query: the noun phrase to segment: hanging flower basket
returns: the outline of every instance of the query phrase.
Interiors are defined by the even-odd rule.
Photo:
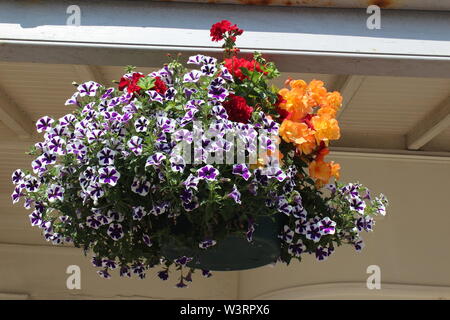
[[[159,267],[158,277],[166,281],[173,270],[178,276],[177,287],[184,287],[198,268],[205,277],[211,276],[210,270],[239,270],[253,268],[275,262],[289,263],[293,258],[299,260],[307,254],[312,254],[320,261],[329,257],[337,246],[347,242],[359,250],[364,246],[359,232],[372,230],[376,214],[384,215],[387,201],[383,195],[374,198],[360,183],[341,184],[335,181],[339,178],[340,164],[325,161],[331,141],[341,138],[336,115],[343,100],[338,92],[328,92],[321,81],[286,80],[287,88],[277,89],[269,81],[279,76],[276,66],[257,53],[250,57],[241,57],[235,43],[242,30],[225,20],[212,25],[211,31],[212,41],[223,41],[224,61],[198,54],[187,59],[178,56],[159,70],[146,75],[129,66],[117,86],[109,88],[92,81],[77,85],[77,90],[65,105],[75,110],[57,120],[45,115],[36,122],[37,131],[44,134],[44,141],[35,144],[29,153],[35,157],[31,164],[32,170],[16,170],[11,177],[15,186],[12,196],[14,204],[24,197],[26,208],[32,210],[30,217],[31,224],[41,229],[46,240],[56,244],[69,243],[93,254],[92,263],[98,267],[100,276],[110,279],[112,270],[119,269],[120,277],[135,275],[143,279],[150,268]]]

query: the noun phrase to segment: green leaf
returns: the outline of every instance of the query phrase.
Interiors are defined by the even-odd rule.
[[[144,78],[140,78],[137,84],[140,87],[145,90],[148,90],[154,87],[155,81],[155,79],[151,77],[142,77]]]

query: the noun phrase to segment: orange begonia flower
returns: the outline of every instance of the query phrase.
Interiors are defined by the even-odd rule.
[[[338,125],[338,121],[336,119],[323,116],[315,116],[311,119],[311,123],[313,124],[315,132],[315,136],[318,144],[320,141],[324,141],[326,144],[330,140],[336,140],[340,138],[340,129]]]

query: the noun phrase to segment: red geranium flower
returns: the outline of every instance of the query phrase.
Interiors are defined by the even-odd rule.
[[[131,78],[123,77],[120,80],[119,85],[118,87],[120,91],[122,91],[126,88],[127,88],[127,92],[132,93],[137,92],[138,94],[141,89],[137,84],[140,78],[145,77],[144,75],[137,72],[136,72],[132,74]]]
[[[223,107],[226,109],[228,116],[228,120],[236,122],[247,123],[250,118],[253,111],[253,108],[247,105],[245,98],[231,94],[230,93],[227,100],[223,103]]]
[[[227,69],[232,73],[235,78],[242,80],[249,78],[243,74],[240,68],[243,67],[249,70],[249,71],[253,71],[255,70],[262,73],[263,72],[261,68],[260,69],[260,64],[254,60],[247,60],[243,58],[238,58],[234,56],[232,58],[226,59],[224,60],[224,64]]]
[[[210,36],[212,37],[212,41],[216,41],[217,42],[223,40],[226,36],[227,31],[229,35],[233,41],[235,41],[237,35],[241,35],[243,32],[243,30],[238,28],[237,25],[232,25],[230,21],[226,20],[221,20],[223,21],[218,22],[213,25],[212,26],[210,30]]]
[[[167,87],[164,81],[162,81],[159,77],[155,77],[155,81],[154,86],[152,89],[159,93],[159,94],[164,95],[167,89]]]

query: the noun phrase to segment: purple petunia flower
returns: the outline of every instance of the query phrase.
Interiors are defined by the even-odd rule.
[[[217,169],[210,165],[207,165],[197,170],[197,174],[200,179],[205,179],[209,181],[215,181],[217,176],[219,175],[219,171]]]
[[[14,185],[15,184],[19,184],[23,182],[23,177],[24,179],[25,175],[22,171],[23,170],[18,169],[13,172],[11,179]]]
[[[126,277],[131,278],[131,271],[129,267],[127,266],[121,266],[120,270],[119,268],[119,273],[120,277]]]
[[[120,173],[112,166],[106,166],[108,167],[103,167],[99,169],[99,183],[104,184],[108,184],[112,186],[116,185],[120,177]]]
[[[282,241],[289,244],[292,243],[294,236],[294,231],[293,231],[288,227],[290,226],[285,225],[283,231],[283,232],[279,237]]]
[[[187,64],[191,64],[202,65],[204,60],[205,56],[200,54],[198,54],[194,56],[190,56],[187,62]]]
[[[215,99],[221,102],[225,101],[225,100],[229,94],[229,91],[226,89],[222,87],[220,87],[210,86],[208,89],[208,97]]]
[[[47,145],[48,149],[49,152],[58,154],[59,155],[64,155],[65,151],[64,149],[65,141],[59,137],[55,137],[51,138]]]
[[[202,272],[202,276],[208,278],[212,276],[212,274],[209,270],[203,269],[200,271]]]
[[[75,92],[71,97],[72,98],[67,99],[65,103],[65,106],[74,105],[79,106],[80,104],[77,98],[78,98],[79,94],[79,92]]]
[[[233,167],[232,173],[240,176],[246,180],[246,181],[250,178],[251,174],[246,164],[234,164]]]
[[[86,218],[86,223],[90,228],[97,229],[101,226],[102,226],[102,223],[98,220],[96,219],[95,215],[91,215]]]
[[[133,214],[132,215],[132,219],[138,221],[142,220],[143,217],[148,214],[143,206],[132,207]]]
[[[111,223],[108,228],[107,233],[112,239],[116,241],[121,239],[124,235],[123,229],[121,224],[117,223]]]
[[[327,259],[328,255],[328,253],[326,249],[321,246],[319,246],[315,251],[315,255],[317,259],[317,260],[322,261]]]
[[[215,65],[213,64],[205,64],[207,65],[203,65],[200,69],[202,73],[202,75],[206,76],[210,76],[210,77],[214,75],[217,71],[217,69]]]
[[[136,120],[134,124],[137,132],[146,132],[148,128],[149,122],[149,120],[143,116],[142,116]]]
[[[178,155],[173,155],[175,156],[171,156],[169,161],[171,166],[172,171],[177,172],[183,172],[186,165],[184,160],[182,156]]]
[[[101,277],[105,279],[110,279],[111,277],[111,275],[109,274],[107,269],[103,269],[105,270],[100,270],[96,272],[99,274],[100,278]]]
[[[321,236],[320,228],[317,224],[311,223],[307,225],[306,230],[306,238],[315,242],[317,242],[320,240]]]
[[[164,281],[168,280],[169,276],[168,270],[161,270],[163,271],[159,271],[157,274],[157,275],[160,279]]]
[[[142,148],[143,150],[142,143],[143,139],[137,136],[133,136],[127,143],[127,145],[130,149],[135,155],[141,155],[142,153]]]
[[[113,270],[116,269],[117,265],[115,261],[110,259],[103,259],[102,262],[102,266],[109,269]]]
[[[295,233],[299,234],[306,235],[307,227],[307,225],[306,220],[302,219],[300,219],[295,221]]]
[[[292,212],[293,209],[291,205],[289,205],[289,204],[285,197],[282,196],[278,198],[278,199],[276,202],[276,206],[278,211],[287,215],[288,216],[290,216]]]
[[[362,249],[363,249],[365,245],[362,239],[360,238],[358,239],[354,242],[355,251],[356,250],[358,252],[362,251]]]
[[[320,231],[320,232],[322,235],[326,235],[331,234],[329,235],[335,234],[335,230],[336,222],[335,222],[328,217],[325,217],[318,223]]]
[[[88,139],[89,143],[93,143],[98,140],[105,134],[103,130],[91,130],[93,131],[89,131],[86,135],[87,139]]]
[[[98,152],[97,155],[98,160],[100,165],[112,165],[114,162],[114,157],[117,153],[117,152],[108,148],[104,148]]]
[[[78,86],[77,89],[81,97],[86,96],[95,96],[97,91],[97,89],[101,87],[101,85],[93,81],[88,81]]]
[[[136,193],[142,196],[146,196],[149,192],[150,191],[151,183],[144,178],[142,177],[134,177],[133,182],[131,186],[131,190],[135,193]]]
[[[151,101],[158,102],[162,103],[164,100],[164,96],[157,92],[158,91],[153,90],[149,90],[144,92],[148,95],[149,95],[150,98],[148,99]]]
[[[37,191],[40,186],[40,183],[38,179],[32,176],[29,176],[29,175],[24,178],[25,182],[25,189],[29,192],[33,192]]]
[[[51,126],[54,122],[54,119],[51,118],[47,116],[43,116],[45,117],[40,118],[36,123],[37,132],[50,131],[51,127]]]
[[[52,184],[47,190],[47,194],[49,202],[52,203],[58,200],[61,201],[63,201],[64,197],[64,188],[61,186],[54,184]]]
[[[104,191],[102,187],[99,183],[93,182],[95,183],[90,183],[86,189],[87,192],[92,199],[96,201],[104,195]]]
[[[184,266],[182,267],[186,266],[186,264],[193,260],[193,259],[194,258],[190,257],[183,256],[179,258],[174,260],[175,264],[179,265],[180,266]]]
[[[369,231],[373,231],[373,226],[375,222],[373,218],[366,216],[362,216],[364,217],[360,217],[356,222],[356,226],[358,230],[359,231],[361,232],[362,230]]]
[[[241,194],[237,188],[235,184],[234,183],[231,193],[228,194],[228,197],[232,198],[237,204],[241,204]]]
[[[146,161],[145,167],[150,166],[157,166],[161,165],[162,161],[166,159],[166,157],[163,153],[159,153],[159,152],[148,157],[148,158]]]
[[[354,197],[354,198],[349,199],[350,207],[351,210],[355,211],[360,214],[364,214],[364,211],[366,206],[365,202],[358,197]]]
[[[288,253],[294,256],[298,257],[304,252],[306,247],[305,246],[301,240],[297,240],[297,242],[295,243],[291,243],[288,248]]]
[[[206,249],[215,245],[216,245],[217,242],[214,240],[206,240],[199,243],[199,248],[204,249]]]
[[[202,72],[197,70],[193,70],[190,72],[186,73],[183,77],[183,82],[186,83],[194,83],[198,81],[202,75]]]

